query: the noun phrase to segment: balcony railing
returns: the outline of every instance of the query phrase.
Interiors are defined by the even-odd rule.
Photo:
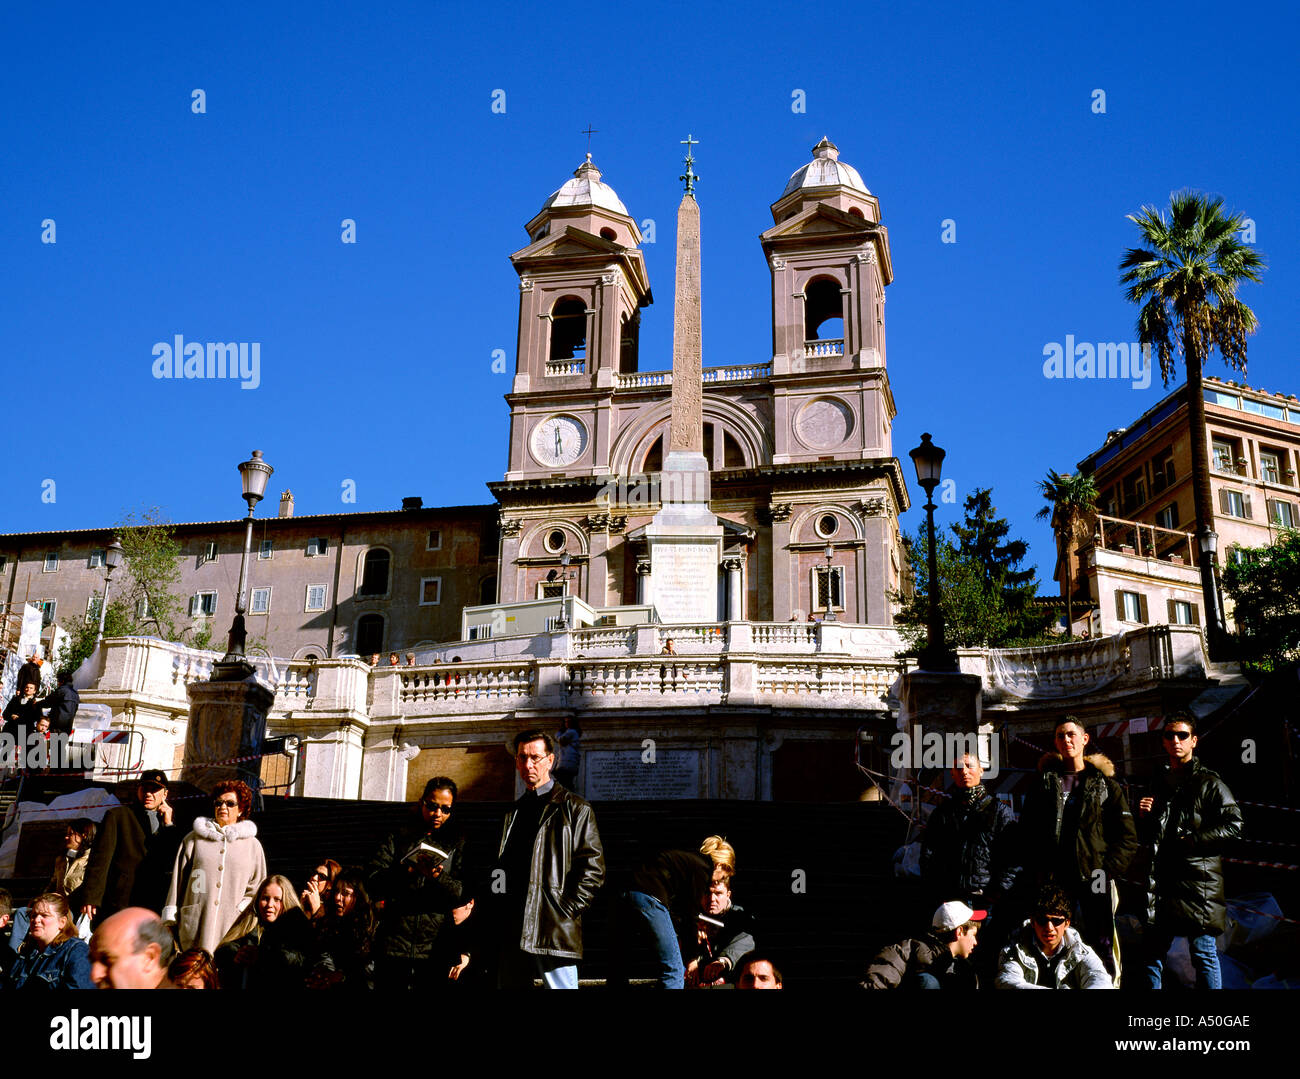
[[[558,376],[581,375],[586,373],[585,360],[580,359],[560,361],[548,361],[545,367],[546,376]]]
[[[767,378],[772,374],[772,363],[764,363],[704,368],[701,381],[706,385]],[[670,370],[624,373],[614,372],[614,385],[616,389],[638,389],[668,387],[672,385],[674,373]]]
[[[816,340],[806,341],[804,346],[805,356],[809,358],[838,357],[843,356],[845,351],[845,342],[841,339],[836,340]]]
[[[1187,565],[1197,565],[1193,534],[1185,531],[1164,528],[1157,525],[1098,515],[1094,544],[1097,548],[1142,558],[1180,559]]]

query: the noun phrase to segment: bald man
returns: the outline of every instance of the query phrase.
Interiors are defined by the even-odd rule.
[[[95,931],[90,945],[91,977],[98,988],[129,989],[172,988],[168,978],[168,968],[174,956],[175,946],[170,932],[156,913],[141,907],[130,907],[106,918]]]

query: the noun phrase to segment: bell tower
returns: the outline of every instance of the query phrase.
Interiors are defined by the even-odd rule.
[[[885,366],[884,289],[893,279],[887,230],[880,223],[879,202],[866,187],[856,169],[839,160],[839,149],[824,136],[812,152],[813,160],[792,174],[781,197],[771,206],[774,224],[760,239],[772,274],[773,374],[840,368],[869,368]]]
[[[641,232],[612,187],[605,183],[589,152],[586,159],[526,226],[531,243],[510,257],[520,279],[520,293],[516,372],[510,395],[512,430],[507,480],[553,476],[560,471],[590,475],[609,471],[609,405],[616,374],[637,371],[640,310],[653,302],[640,245]]]

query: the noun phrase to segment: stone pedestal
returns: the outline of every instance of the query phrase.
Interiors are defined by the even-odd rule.
[[[707,462],[701,453],[673,451],[665,463],[661,484],[663,507],[645,529],[651,557],[650,599],[663,623],[718,622],[718,568],[721,557],[723,530],[709,509],[709,475]]]
[[[217,782],[229,779],[243,780],[256,793],[260,787],[261,754],[267,715],[275,699],[274,691],[252,680],[236,682],[194,682],[187,687],[190,708],[182,780],[209,792]]]
[[[977,675],[914,671],[902,676],[899,694],[900,706],[898,728],[892,748],[891,763],[899,773],[914,773],[917,769],[952,768],[966,752],[976,752],[985,768],[988,779],[996,776],[999,766],[999,747],[991,725],[982,724],[982,681]]]

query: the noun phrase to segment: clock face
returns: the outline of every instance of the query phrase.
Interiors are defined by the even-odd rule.
[[[541,463],[547,466],[567,466],[577,460],[586,448],[587,432],[582,423],[572,416],[556,415],[541,421],[534,429],[531,443],[533,455]]]

